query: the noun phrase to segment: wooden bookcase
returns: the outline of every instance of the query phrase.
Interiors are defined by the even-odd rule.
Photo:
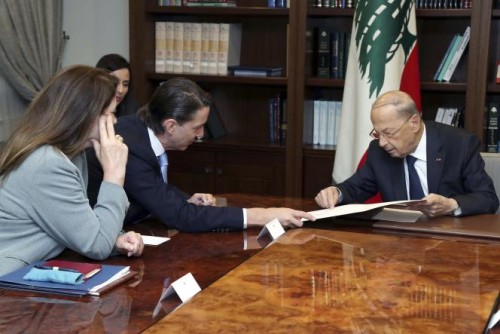
[[[479,61],[487,64],[488,65],[484,68],[483,81],[481,81],[487,85],[479,92],[478,101],[484,101],[484,104],[493,103],[500,105],[500,84],[496,84],[497,64],[500,59],[500,1],[496,0],[491,10],[484,10],[484,18],[482,31],[489,32],[488,36],[483,36],[483,42],[486,46],[486,52],[481,53]]]
[[[237,8],[175,7],[159,7],[156,0],[130,1],[130,57],[135,98],[141,103],[146,103],[157,85],[161,82],[175,76],[184,76],[194,80],[213,95],[228,133],[224,138],[194,143],[186,152],[169,152],[171,177],[179,187],[189,192],[240,192],[312,197],[322,188],[330,183],[335,151],[333,146],[303,145],[303,129],[305,101],[314,98],[342,99],[344,80],[314,78],[309,71],[310,65],[306,53],[306,30],[321,25],[348,32],[352,29],[353,9],[313,8],[304,0],[291,0],[290,8],[282,9],[266,8],[267,0],[238,0]],[[434,119],[437,107],[450,104],[465,106],[465,129],[483,138],[484,106],[489,101],[500,102],[500,85],[495,84],[496,62],[500,57],[500,9],[495,9],[491,1],[474,1],[472,9],[425,9],[417,9],[417,21],[423,113],[425,119]],[[241,65],[280,66],[284,69],[284,77],[260,78],[162,73],[154,73],[155,39],[155,25],[157,21],[242,23]],[[471,38],[469,46],[450,83],[433,83],[432,78],[453,34],[463,33],[467,25],[471,25]],[[282,92],[287,98],[287,144],[270,144],[268,138],[268,99]]]

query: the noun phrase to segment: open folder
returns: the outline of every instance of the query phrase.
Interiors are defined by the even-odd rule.
[[[33,268],[42,266],[46,261],[39,261],[0,277],[0,288],[48,293],[83,296],[86,295],[98,296],[112,288],[130,279],[138,273],[134,271],[131,271],[129,266],[109,265],[103,264],[100,271],[82,283],[76,285],[56,283],[52,282],[27,280],[22,278]]]

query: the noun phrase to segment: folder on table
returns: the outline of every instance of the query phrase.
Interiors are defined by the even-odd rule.
[[[82,296],[87,295],[98,296],[112,288],[130,279],[135,276],[138,272],[131,271],[129,266],[110,265],[102,264],[99,272],[80,284],[75,285],[58,283],[43,281],[38,281],[26,280],[22,278],[33,268],[45,266],[46,261],[39,261],[32,264],[7,274],[0,277],[0,288],[47,293]]]

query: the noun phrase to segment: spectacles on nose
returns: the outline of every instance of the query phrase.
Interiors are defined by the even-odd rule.
[[[413,116],[412,114],[399,128],[391,133],[379,132],[377,131],[373,128],[369,134],[371,137],[378,140],[381,137],[383,137],[387,139],[391,139],[395,137],[397,133],[401,131],[402,129],[408,122]]]

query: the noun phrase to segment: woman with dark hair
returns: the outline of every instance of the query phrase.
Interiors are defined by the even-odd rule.
[[[138,107],[137,103],[133,99],[131,95],[131,75],[130,64],[125,58],[118,54],[107,54],[100,58],[96,65],[97,68],[105,69],[118,79],[118,85],[116,91],[116,99],[117,105],[116,116],[119,117],[124,115],[133,114],[137,111]]]
[[[93,259],[103,259],[116,252],[138,257],[143,252],[142,236],[134,232],[122,233],[123,220],[128,207],[128,200],[123,188],[128,150],[121,137],[114,132],[116,100],[115,95],[117,80],[106,71],[87,66],[73,66],[55,76],[31,103],[27,111],[22,117],[17,128],[8,140],[0,156],[0,275],[37,261],[55,257],[67,248]],[[99,191],[98,199],[94,209],[90,207],[86,193],[87,175],[87,163],[84,149],[90,146],[94,148],[105,175]]]

